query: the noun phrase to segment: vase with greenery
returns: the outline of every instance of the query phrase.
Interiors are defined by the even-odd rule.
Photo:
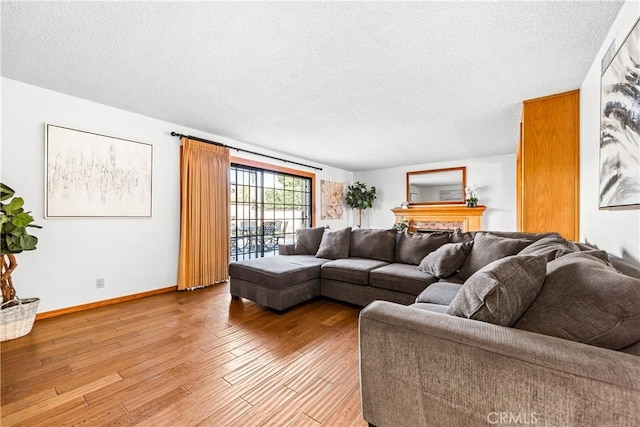
[[[358,209],[359,215],[358,227],[361,227],[362,221],[362,215],[364,210],[372,207],[373,203],[376,198],[376,189],[373,185],[369,190],[366,184],[356,181],[354,184],[347,187],[346,201],[347,205],[353,209]]]
[[[10,303],[16,299],[16,293],[11,276],[17,266],[15,255],[24,251],[35,250],[38,241],[37,237],[30,235],[27,231],[28,228],[43,228],[37,225],[32,224],[34,220],[29,211],[25,211],[23,207],[25,201],[20,197],[14,197],[14,190],[0,182],[0,216],[1,234],[0,241],[1,263],[1,280],[0,285],[2,296],[2,309],[8,308],[18,303],[17,300],[14,304]]]
[[[465,188],[467,207],[477,207],[478,203],[478,194],[480,189],[481,188],[475,185],[474,185],[472,186],[468,186]]]
[[[404,215],[402,215],[399,220],[398,222],[393,225],[392,229],[394,229],[399,233],[405,232],[403,231],[407,229],[408,229],[409,222]]]

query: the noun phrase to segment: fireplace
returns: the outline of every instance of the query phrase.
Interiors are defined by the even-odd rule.
[[[396,208],[392,209],[396,218],[396,222],[400,222],[403,216],[408,223],[409,231],[416,232],[443,231],[443,230],[452,231],[459,227],[463,231],[476,231],[481,230],[482,225],[481,218],[487,206],[480,206],[473,208],[469,208],[463,205],[435,205],[431,206],[414,206],[407,208]]]

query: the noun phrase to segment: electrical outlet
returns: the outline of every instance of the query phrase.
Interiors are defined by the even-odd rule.
[[[104,288],[105,286],[105,279],[103,278],[100,278],[96,279],[96,288],[99,289]]]

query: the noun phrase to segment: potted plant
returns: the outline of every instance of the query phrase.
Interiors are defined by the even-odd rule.
[[[393,225],[392,229],[394,229],[399,233],[401,233],[408,228],[409,224],[409,222],[404,215],[402,215],[399,220],[398,222]]]
[[[475,208],[478,204],[478,194],[480,189],[481,188],[475,185],[474,185],[472,186],[468,186],[465,188],[467,207]]]
[[[1,268],[0,287],[2,295],[2,304],[0,308],[0,341],[17,338],[29,333],[32,327],[39,302],[38,298],[21,299],[17,298],[11,275],[17,266],[15,255],[23,251],[36,249],[38,238],[27,233],[27,228],[42,228],[32,223],[34,220],[30,213],[23,210],[24,200],[20,197],[14,197],[14,190],[0,182],[0,223],[1,229],[0,238]]]
[[[365,184],[357,181],[352,185],[348,186],[348,190],[346,196],[346,204],[353,209],[358,209],[359,215],[358,227],[361,227],[362,219],[362,214],[365,209],[372,207],[373,202],[376,198],[376,189],[373,185],[369,190]]]

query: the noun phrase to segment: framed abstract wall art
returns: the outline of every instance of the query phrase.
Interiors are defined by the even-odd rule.
[[[45,123],[45,218],[64,217],[151,217],[152,209],[152,145]]]
[[[601,82],[601,110],[599,184],[599,205],[601,209],[628,207],[640,207],[640,20],[638,20],[609,65],[603,71]]]
[[[341,219],[344,211],[344,184],[340,182],[321,180],[321,219]]]

